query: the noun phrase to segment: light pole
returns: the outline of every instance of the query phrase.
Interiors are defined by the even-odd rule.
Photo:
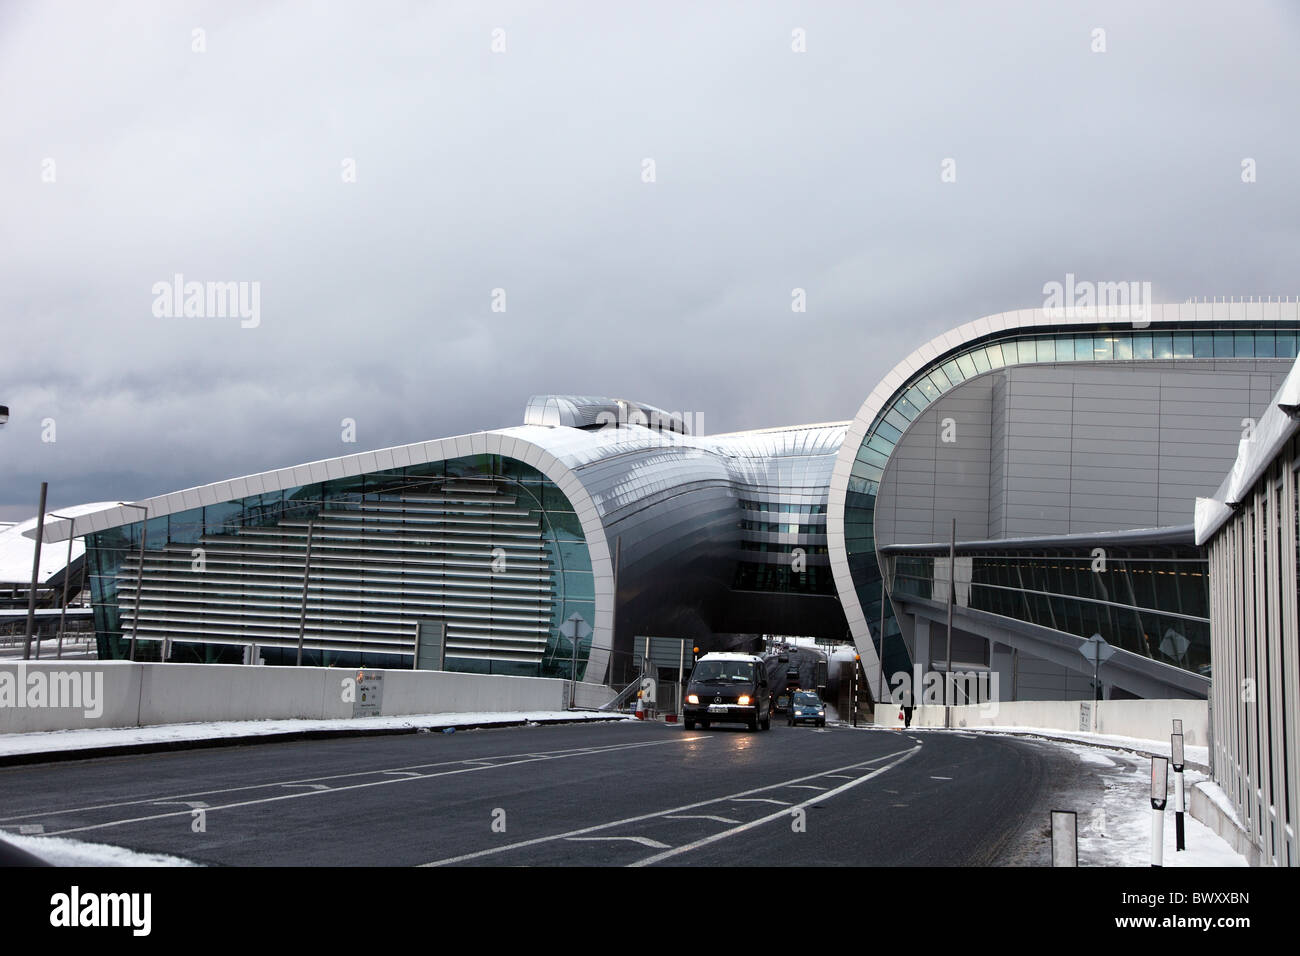
[[[68,588],[70,577],[70,570],[75,527],[75,518],[51,513],[51,517],[69,521],[68,538],[68,547],[64,570],[63,592],[59,628],[57,651],[56,658],[61,659],[68,602]],[[39,657],[39,642],[37,648],[37,657]]]
[[[305,552],[300,608],[300,614],[296,666],[301,666],[304,646],[306,613],[314,531],[317,515],[311,515],[309,519]],[[417,654],[419,640],[417,632]]]
[[[35,543],[32,573],[29,594],[23,659],[28,660],[31,655],[31,644],[34,633],[36,593],[39,580],[40,557],[42,548],[44,519],[48,485],[47,482],[41,482],[37,521],[35,529]]]
[[[136,591],[134,606],[132,631],[129,654],[129,660],[135,660],[137,638],[139,622],[141,596],[143,588],[143,583],[148,511],[147,506],[122,502],[118,502],[121,506],[140,509],[144,512],[141,524],[141,533]]]

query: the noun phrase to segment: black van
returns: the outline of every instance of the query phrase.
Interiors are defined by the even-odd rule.
[[[698,725],[707,730],[712,723],[744,723],[753,731],[770,729],[773,702],[763,659],[754,655],[731,653],[710,653],[700,658],[695,666],[688,684],[684,708],[684,727],[692,731]]]

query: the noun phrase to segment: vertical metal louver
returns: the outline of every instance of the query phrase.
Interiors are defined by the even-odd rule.
[[[325,503],[315,522],[306,605],[305,648],[332,651],[413,654],[419,622],[433,619],[446,623],[446,657],[540,664],[550,633],[556,591],[550,551],[538,511],[519,501],[517,487],[491,479],[461,479],[428,493],[398,493]],[[141,638],[224,645],[297,646],[309,520],[288,516],[273,524],[201,536],[203,569],[196,571],[190,543],[146,551],[139,633]],[[118,600],[124,633],[132,628],[139,556],[126,557],[118,576]]]

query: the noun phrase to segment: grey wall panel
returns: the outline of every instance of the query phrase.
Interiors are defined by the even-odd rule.
[[[1188,522],[1196,497],[1214,492],[1236,453],[1244,418],[1257,418],[1286,374],[1290,362],[1224,363],[1116,365],[1031,365],[998,370],[962,384],[925,410],[902,438],[883,475],[877,505],[877,544],[946,541],[950,517],[958,517],[960,537],[1014,537],[1180,524]],[[957,442],[940,441],[944,418],[956,424]]]
[[[878,497],[876,536],[878,541],[924,542],[949,538],[951,520],[956,517],[960,536],[988,535],[992,433],[992,406],[993,378],[986,376],[965,384],[926,409],[906,432],[882,480]]]

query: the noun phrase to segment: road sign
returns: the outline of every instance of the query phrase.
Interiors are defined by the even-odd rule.
[[[1170,627],[1166,632],[1159,646],[1160,651],[1167,656],[1181,661],[1185,656],[1191,642],[1183,635]]]
[[[1090,638],[1084,641],[1079,647],[1079,652],[1090,662],[1097,664],[1103,663],[1116,652],[1116,648],[1108,643],[1100,634],[1095,634]]]
[[[560,627],[561,632],[566,638],[581,640],[586,638],[592,631],[580,614],[574,612]]]

